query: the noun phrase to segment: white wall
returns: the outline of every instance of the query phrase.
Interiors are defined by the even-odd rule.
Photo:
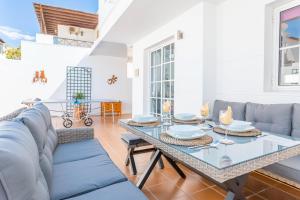
[[[82,66],[92,67],[93,74],[92,77],[92,99],[99,99],[103,98],[107,99],[120,100],[122,103],[122,113],[125,114],[131,113],[131,80],[127,78],[126,68],[127,64],[127,58],[118,57],[114,57],[99,55],[93,55],[87,57],[81,61],[79,65]],[[107,82],[108,79],[112,77],[113,74],[119,78],[116,83],[110,86]],[[94,114],[99,114],[99,109],[93,111]],[[94,109],[100,106],[98,105],[93,105]]]
[[[216,75],[217,91],[216,98],[237,101],[249,101],[265,103],[281,103],[300,102],[300,92],[264,92],[264,82],[265,54],[264,50],[265,36],[265,5],[274,1],[270,0],[228,0],[218,6],[217,11],[217,29],[216,33],[217,43],[217,77]]]
[[[133,114],[137,114],[148,113],[149,105],[148,98],[149,100],[149,89],[148,82],[149,70],[147,60],[149,51],[147,50],[154,45],[166,40],[175,40],[174,36],[178,30],[183,31],[183,39],[175,41],[175,112],[187,112],[198,113],[203,99],[203,37],[203,10],[204,4],[200,2],[199,4],[155,31],[145,37],[133,45],[133,66],[139,68],[139,77],[133,79],[133,94],[132,98],[133,110]]]
[[[22,53],[22,59],[17,61],[14,60],[0,59],[0,86],[3,96],[0,101],[0,115],[6,114],[21,106],[21,100],[38,97],[44,99],[52,98],[53,94],[61,99],[65,98],[65,91],[63,92],[57,93],[57,88],[64,82],[66,66],[69,65],[77,65],[81,58],[87,53],[87,49],[81,48],[58,45],[40,44],[34,42],[22,41],[21,45]],[[41,70],[44,69],[49,82],[45,85],[37,84],[32,84],[33,77],[36,70]]]
[[[0,101],[0,116],[4,115],[21,106],[21,100],[38,97],[42,99],[66,99],[66,84],[65,79],[67,66],[85,66],[93,68],[92,94],[93,98],[110,98],[124,101],[124,113],[130,113],[131,109],[131,103],[130,80],[126,78],[126,58],[111,57],[96,55],[85,57],[90,49],[84,48],[60,45],[56,45],[44,44],[26,41],[22,41],[21,45],[22,53],[22,59],[17,61],[0,58],[0,87],[2,95]],[[41,70],[44,69],[49,82],[45,85],[39,84],[32,84],[33,77],[36,70]],[[113,74],[117,75],[119,80],[114,86],[107,86],[106,81]],[[60,105],[49,105],[51,108],[61,110]],[[98,108],[93,114],[100,114]]]

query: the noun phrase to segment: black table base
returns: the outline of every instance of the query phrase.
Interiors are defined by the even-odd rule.
[[[221,187],[227,190],[228,192],[226,197],[225,200],[244,200],[245,198],[243,194],[243,189],[245,185],[247,180],[248,174],[243,175],[227,181],[223,183],[218,183],[208,177],[204,174],[192,169],[189,167],[192,171],[194,171],[199,174],[202,175],[215,183]],[[140,189],[142,189],[145,183],[149,177],[152,171],[156,164],[161,158],[163,155],[166,159],[175,170],[183,179],[187,177],[186,176],[182,170],[180,169],[175,161],[167,155],[162,152],[161,150],[157,149],[156,150],[153,155],[149,162],[149,163],[138,182],[136,186]]]
[[[157,149],[154,154],[150,160],[148,165],[142,175],[137,184],[137,187],[140,189],[142,189],[145,183],[149,177],[152,171],[156,164],[161,158],[161,157],[163,154],[166,159],[175,170],[182,178],[186,178],[185,174],[184,173],[178,166],[175,161],[170,158],[162,153],[161,151]]]

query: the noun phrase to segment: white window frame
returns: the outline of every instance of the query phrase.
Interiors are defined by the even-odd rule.
[[[300,5],[300,0],[293,0],[295,1],[290,1],[281,6],[277,7],[273,10],[273,15],[272,19],[273,19],[272,23],[273,27],[273,64],[274,62],[273,69],[273,73],[272,82],[273,90],[278,91],[299,91],[300,93],[300,85],[293,85],[283,86],[279,85],[279,77],[280,67],[279,58],[280,50],[298,46],[300,47],[300,44],[288,47],[279,48],[280,40],[280,14],[281,12]]]
[[[152,52],[154,52],[160,49],[162,50],[161,53],[161,81],[159,82],[167,82],[164,80],[162,80],[163,76],[163,64],[165,64],[163,61],[164,57],[163,50],[165,46],[174,45],[174,57],[176,57],[175,53],[176,45],[175,40],[169,40],[169,41],[161,43],[160,45],[157,45],[149,50],[148,59],[148,80],[148,86],[149,90],[148,95],[148,109],[150,114],[154,114],[151,111],[151,101],[152,97],[151,94],[152,90],[151,86],[152,82],[151,77],[151,56]],[[170,100],[174,102],[174,97],[166,98],[162,97],[159,99],[163,100],[166,99]],[[174,75],[173,79],[167,80],[169,81],[173,81],[173,86],[175,89],[175,72]],[[174,64],[174,72],[175,70],[175,58],[174,60],[169,62],[169,63],[173,62]],[[162,84],[161,85],[161,95],[163,95],[163,91]],[[161,112],[162,110],[162,103],[164,102],[161,102]],[[159,116],[161,114],[155,113]],[[174,95],[175,97],[175,92]],[[175,102],[174,105],[175,107]]]

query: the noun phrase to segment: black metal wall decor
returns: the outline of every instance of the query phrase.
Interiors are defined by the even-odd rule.
[[[67,100],[66,108],[68,113],[73,114],[74,106],[75,105],[79,103],[84,107],[85,111],[89,113],[91,110],[91,101],[90,103],[91,98],[92,76],[92,69],[88,67],[75,67],[69,66],[67,67],[66,78],[66,97],[68,101]],[[76,96],[81,96],[81,99],[78,99],[75,104]]]

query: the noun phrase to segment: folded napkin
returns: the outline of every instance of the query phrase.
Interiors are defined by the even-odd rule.
[[[233,121],[233,114],[231,106],[228,106],[227,111],[224,113],[220,115],[220,122],[225,125],[228,125],[232,123]]]

